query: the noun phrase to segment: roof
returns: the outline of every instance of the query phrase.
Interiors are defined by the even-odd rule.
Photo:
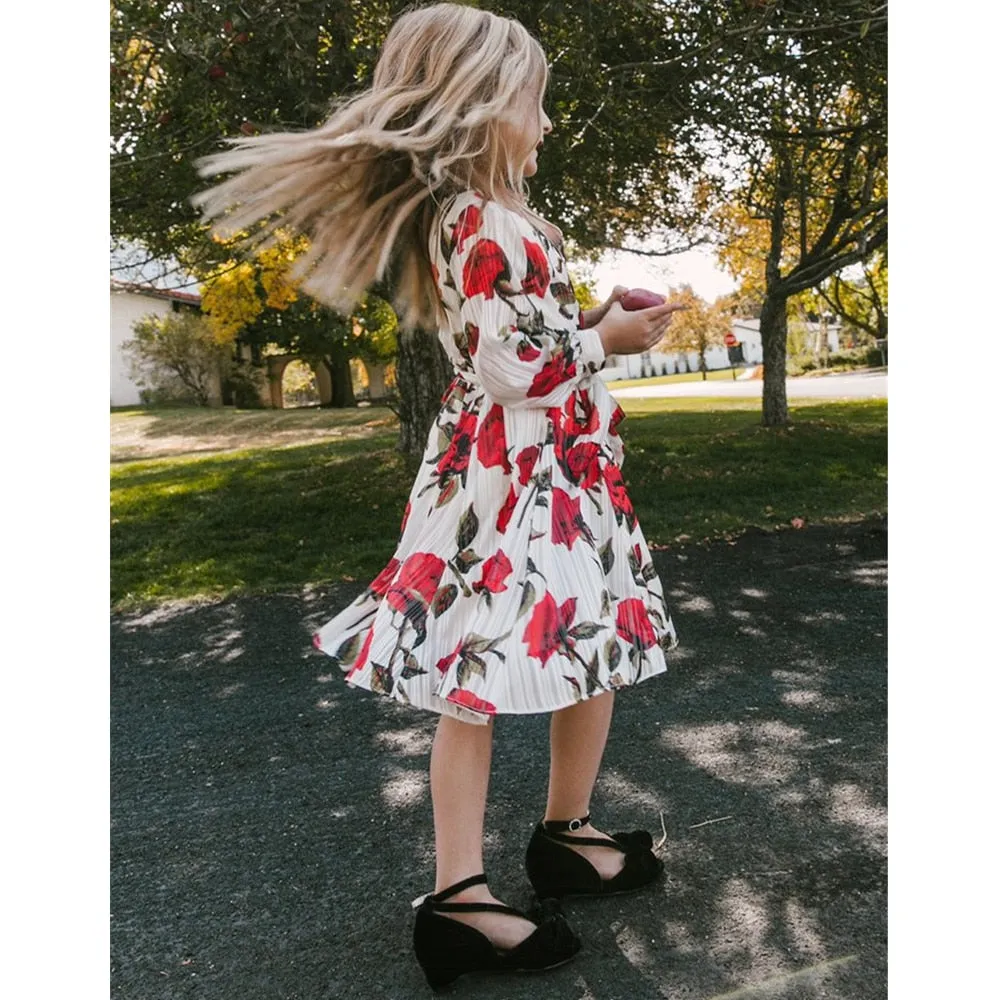
[[[158,288],[152,285],[138,282],[127,282],[112,278],[110,282],[112,292],[123,292],[146,295],[151,297],[175,301],[200,307],[201,299],[199,294],[191,293],[173,289]]]

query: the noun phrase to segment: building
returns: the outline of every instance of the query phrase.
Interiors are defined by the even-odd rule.
[[[182,290],[159,288],[151,284],[118,280],[111,278],[111,370],[110,403],[112,407],[139,405],[141,401],[140,388],[129,378],[128,367],[120,345],[133,337],[132,325],[142,317],[151,314],[161,316],[187,309],[200,311],[200,295]]]
[[[612,355],[600,376],[607,382],[623,379],[650,377],[700,371],[700,360],[698,352],[664,352],[656,350],[634,355]],[[731,330],[741,346],[743,359],[740,367],[763,364],[763,351],[758,319],[733,319]],[[839,326],[825,323],[808,322],[803,325],[807,340],[818,350],[824,334],[830,353],[839,350]],[[711,346],[705,352],[705,364],[708,371],[731,367],[728,349],[723,346]]]

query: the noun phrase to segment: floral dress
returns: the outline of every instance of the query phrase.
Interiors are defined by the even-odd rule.
[[[520,215],[470,190],[449,197],[439,208],[429,241],[432,266],[448,321],[438,334],[455,370],[406,506],[396,553],[362,594],[314,635],[314,645],[336,661],[348,684],[472,723],[487,723],[496,714],[549,712],[666,672],[665,653],[677,643],[664,594],[622,478],[623,449],[616,427],[624,415],[598,374],[606,359],[596,330],[580,328],[580,313],[560,248]]]

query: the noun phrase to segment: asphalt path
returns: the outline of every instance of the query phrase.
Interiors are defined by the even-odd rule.
[[[611,734],[591,806],[596,825],[608,831],[646,827],[664,841],[665,881],[636,895],[566,903],[564,909],[585,944],[572,963],[542,976],[461,978],[454,995],[495,1000],[639,1000],[669,998],[692,1000],[880,1000],[886,996],[886,524],[868,523],[748,534],[735,541],[657,552],[654,558],[673,605],[681,640],[670,673],[619,693]],[[310,643],[311,630],[354,597],[354,586],[167,607],[152,613],[112,617],[112,996],[125,1000],[417,999],[432,996],[412,955],[412,899],[433,889],[433,829],[427,770],[436,717],[351,688]],[[545,804],[547,716],[499,718],[486,820],[486,869],[494,892],[516,907],[531,903],[522,852]]]
[[[888,376],[883,372],[866,372],[838,375],[791,378],[786,379],[786,394],[789,399],[806,398],[854,399],[861,398],[886,398],[888,394]],[[713,380],[641,385],[616,389],[612,382],[608,389],[618,398],[704,397],[760,398],[762,394],[763,380],[738,380]]]

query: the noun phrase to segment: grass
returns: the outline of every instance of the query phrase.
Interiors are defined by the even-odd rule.
[[[392,555],[412,478],[396,448],[396,425],[390,413],[367,411],[196,412],[113,414],[112,423],[150,416],[148,447],[157,455],[168,438],[173,451],[163,457],[116,461],[112,468],[112,602],[118,609],[195,596],[270,591],[338,580],[368,582]],[[886,511],[886,401],[802,403],[792,407],[792,427],[781,430],[762,429],[757,400],[688,398],[624,400],[625,479],[648,541],[657,546],[725,537],[749,527],[787,526],[794,517],[814,522],[861,518]],[[142,450],[142,437],[131,427],[129,449]]]
[[[689,372],[685,373],[641,378],[622,379],[607,383],[610,387],[617,389],[638,386],[648,386],[663,385],[675,383],[703,381],[702,372]],[[728,368],[711,370],[705,373],[707,377],[706,381],[733,380],[732,370]],[[745,367],[736,368],[737,379],[745,371]]]
[[[161,456],[240,450],[251,444],[256,447],[275,447],[355,437],[367,437],[394,429],[397,419],[388,408],[373,406],[346,410],[307,408],[276,410],[235,410],[231,408],[176,407],[115,409],[111,414],[111,457],[113,462]]]

